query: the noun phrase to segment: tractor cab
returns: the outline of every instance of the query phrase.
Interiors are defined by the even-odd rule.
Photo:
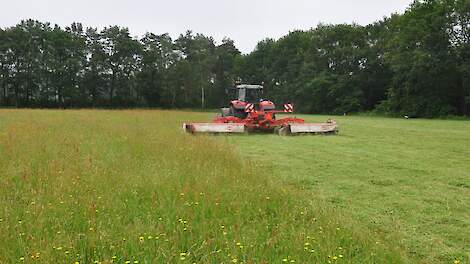
[[[255,104],[259,103],[262,99],[263,90],[263,86],[259,85],[237,85],[232,89],[230,89],[235,91],[235,93],[232,98],[243,102]]]
[[[264,111],[273,110],[275,109],[275,105],[270,101],[263,98],[263,85],[258,85],[238,84],[228,90],[228,94],[230,98],[230,104],[229,108],[222,108],[222,116],[234,116],[240,118],[246,118],[250,111],[260,110]]]

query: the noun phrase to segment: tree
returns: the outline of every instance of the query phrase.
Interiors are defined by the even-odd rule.
[[[237,59],[241,53],[236,47],[232,39],[224,38],[219,46],[216,47],[215,54],[215,60],[213,68],[214,77],[213,82],[214,80],[213,90],[211,94],[209,94],[208,101],[209,101],[208,105],[211,107],[219,107],[227,105],[227,99],[225,95],[227,89],[233,85],[233,82],[237,77],[234,71],[235,64]]]
[[[137,81],[139,89],[139,93],[142,95],[146,105],[151,106],[159,106],[162,102],[162,96],[169,88],[167,84],[167,79],[170,67],[177,61],[177,55],[174,51],[174,45],[171,38],[168,34],[158,35],[147,33],[141,40],[143,48],[142,50],[141,69],[137,76]]]
[[[415,1],[404,15],[393,20],[391,26],[393,36],[388,44],[388,53],[386,58],[393,72],[392,85],[389,90],[388,102],[392,112],[414,116],[432,116],[452,114],[459,114],[455,104],[457,100],[456,66],[454,58],[449,51],[450,41],[447,31],[449,23],[449,6],[440,1],[428,0],[430,1]]]
[[[140,46],[138,41],[130,37],[128,29],[115,26],[106,28],[101,33],[104,44],[104,51],[106,55],[106,65],[108,66],[109,78],[107,89],[108,98],[110,106],[128,106],[136,105],[133,79],[137,70],[138,53],[140,55]]]

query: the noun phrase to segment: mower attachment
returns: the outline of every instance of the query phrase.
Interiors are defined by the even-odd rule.
[[[186,132],[193,133],[244,133],[245,131],[245,125],[241,123],[193,123],[191,124],[183,124],[183,128]]]
[[[289,129],[291,134],[310,133],[319,134],[338,133],[338,127],[335,121],[331,120],[329,120],[325,123],[290,123],[289,125]]]

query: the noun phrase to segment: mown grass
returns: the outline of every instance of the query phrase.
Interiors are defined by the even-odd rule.
[[[239,154],[223,137],[195,136],[183,134],[180,125],[183,120],[204,118],[207,114],[201,113],[158,111],[91,111],[0,110],[0,263],[276,263],[400,263],[408,261],[398,242],[385,240],[381,233],[372,231],[350,217],[315,198],[294,181],[285,181],[268,168]],[[277,137],[231,138],[247,142],[257,139],[277,142]],[[303,151],[304,145],[283,145],[291,151]],[[295,166],[289,169],[301,180],[302,171]],[[276,154],[266,152],[265,159],[275,162]],[[335,140],[328,137],[308,140]],[[318,171],[318,175],[324,177],[325,172]],[[286,142],[298,139],[284,138]]]
[[[226,139],[236,147],[240,155],[258,161],[260,165],[287,183],[291,183],[308,192],[308,197],[313,201],[324,201],[364,224],[389,239],[397,240],[406,250],[411,261],[419,263],[467,263],[470,259],[470,121],[403,119],[349,116],[336,118],[341,127],[339,136],[295,137],[280,137],[271,135],[233,136]],[[302,116],[308,120],[320,122],[326,120],[327,116]]]

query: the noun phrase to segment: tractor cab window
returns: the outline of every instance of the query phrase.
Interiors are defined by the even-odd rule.
[[[245,97],[245,101],[251,103],[258,103],[260,100],[262,96],[262,90],[260,89],[247,89],[246,92]]]
[[[246,101],[246,89],[238,89],[238,100],[242,101]]]

